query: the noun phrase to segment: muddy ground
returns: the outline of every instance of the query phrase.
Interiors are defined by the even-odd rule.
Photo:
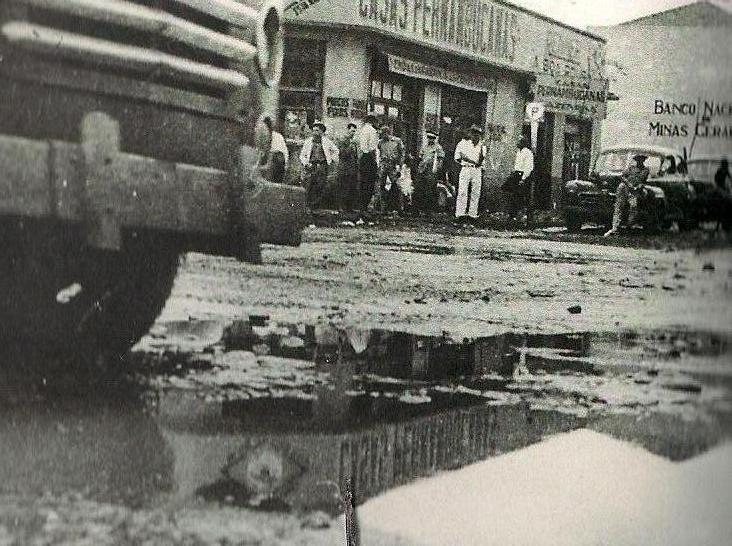
[[[196,254],[185,256],[169,302],[156,324],[125,361],[125,373],[72,396],[50,382],[26,395],[19,386],[3,385],[0,394],[0,545],[57,544],[346,544],[343,515],[348,491],[366,519],[358,521],[359,544],[424,544],[431,532],[401,533],[398,521],[420,521],[401,494],[411,484],[445,483],[450,500],[459,502],[460,489],[450,490],[453,470],[466,467],[478,480],[491,475],[494,460],[521,473],[546,457],[544,438],[559,435],[579,453],[622,453],[629,441],[649,456],[627,456],[653,471],[715,453],[723,468],[695,472],[695,483],[732,469],[726,447],[732,439],[732,250],[723,234],[703,232],[655,236],[631,235],[608,242],[595,229],[572,235],[554,228],[528,232],[384,221],[377,225],[344,225],[338,216],[306,230],[300,248],[264,247],[262,266]],[[645,544],[667,544],[676,526],[692,530],[682,515],[655,512],[646,519],[666,530],[632,529],[631,536]],[[489,536],[477,528],[461,543],[490,544],[490,536],[515,536],[497,520]],[[391,493],[402,511],[386,529],[378,500]],[[710,523],[704,544],[716,544],[729,527]],[[606,513],[602,490],[590,491],[588,499],[596,513]],[[563,536],[545,517],[546,536]],[[574,510],[571,495],[556,499]],[[518,505],[509,512],[519,514],[531,507]],[[706,503],[703,486],[694,498]]]
[[[613,246],[594,233],[579,235],[539,231],[532,233],[530,238],[520,232],[448,228],[448,232],[436,233],[379,226],[370,228],[317,228],[305,230],[303,245],[298,248],[265,248],[263,266],[242,265],[232,260],[190,254],[185,262],[164,317],[187,318],[240,317],[247,313],[258,313],[285,320],[387,328],[430,334],[447,333],[454,337],[497,334],[512,331],[559,333],[570,331],[606,331],[628,327],[676,327],[726,331],[731,327],[730,286],[732,279],[732,251],[728,248],[677,248],[683,244],[697,246],[700,236],[680,238],[665,234],[663,249]],[[618,238],[616,242],[628,244],[628,238]],[[581,312],[572,313],[567,309],[579,307]],[[634,238],[649,243],[643,236]]]

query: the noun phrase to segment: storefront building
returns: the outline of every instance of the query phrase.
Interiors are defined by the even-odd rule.
[[[331,135],[343,135],[347,123],[373,113],[392,126],[412,154],[417,154],[427,129],[438,131],[442,145],[449,154],[457,143],[461,130],[475,123],[484,127],[488,152],[486,175],[490,206],[498,209],[500,196],[496,189],[511,169],[519,136],[531,133],[526,116],[527,103],[542,102],[546,113],[540,122],[536,144],[537,202],[546,208],[557,202],[562,179],[587,173],[591,155],[598,144],[600,125],[606,111],[605,42],[600,38],[499,0],[300,0],[286,3],[286,49],[281,89],[281,120],[283,132],[292,143],[306,136],[313,119],[323,119]]]

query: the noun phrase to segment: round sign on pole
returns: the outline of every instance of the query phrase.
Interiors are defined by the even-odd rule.
[[[541,102],[531,102],[526,104],[526,115],[528,120],[532,122],[539,122],[544,120],[545,105]]]

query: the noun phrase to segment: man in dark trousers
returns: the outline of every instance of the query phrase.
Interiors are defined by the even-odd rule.
[[[392,134],[392,128],[386,124],[380,130],[380,137],[378,145],[379,157],[377,186],[369,208],[379,213],[387,212],[401,212],[402,206],[402,194],[397,182],[401,175],[406,157],[403,141]]]
[[[357,135],[357,141],[359,152],[359,158],[358,169],[359,179],[360,207],[362,211],[366,210],[373,196],[377,178],[377,149],[379,140],[377,132],[374,126],[377,122],[376,117],[372,115],[367,115],[363,125]]]
[[[331,166],[337,163],[339,154],[337,146],[325,135],[326,127],[322,121],[315,121],[312,127],[312,136],[305,140],[300,153],[300,160],[303,166],[305,175],[308,204],[311,210],[322,208],[327,187],[328,174]]]
[[[354,122],[348,122],[346,133],[339,144],[338,186],[340,195],[338,201],[338,206],[344,210],[358,210],[360,207],[359,186],[358,181],[358,146],[355,138],[357,126]]]
[[[443,171],[443,166],[445,157],[445,153],[442,147],[437,141],[437,133],[428,129],[426,133],[427,142],[420,152],[419,157],[419,163],[417,169],[417,178],[415,182],[413,202],[416,210],[421,213],[429,214],[435,210],[437,190],[437,184]]]
[[[519,220],[519,215],[524,208],[531,206],[528,201],[531,197],[531,176],[534,170],[534,155],[529,145],[529,140],[522,136],[517,143],[517,151],[510,183],[505,187],[509,194],[509,214],[512,219]]]

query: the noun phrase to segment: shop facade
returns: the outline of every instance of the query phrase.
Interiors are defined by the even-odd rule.
[[[437,131],[448,154],[460,139],[461,131],[475,123],[484,128],[488,151],[486,181],[489,207],[500,208],[498,187],[512,167],[518,138],[531,129],[526,118],[526,104],[542,100],[546,111],[539,128],[536,145],[537,167],[537,201],[547,208],[558,200],[560,181],[573,172],[584,173],[598,142],[607,88],[603,40],[499,0],[304,0],[287,3],[285,11],[286,49],[282,81],[281,114],[282,131],[291,143],[306,137],[313,119],[322,119],[336,138],[345,132],[348,121],[359,122],[368,112],[376,115],[380,122],[391,125],[413,155],[420,150],[426,129]]]

